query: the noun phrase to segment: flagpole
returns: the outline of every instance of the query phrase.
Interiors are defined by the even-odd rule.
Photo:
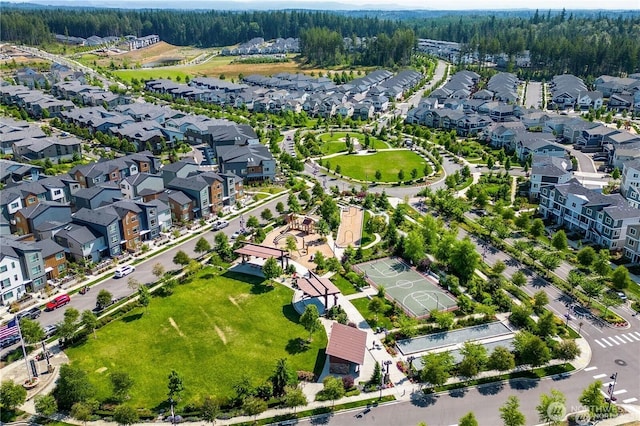
[[[29,383],[30,383],[32,378],[29,363],[27,357],[26,349],[25,346],[21,331],[20,322],[16,317],[16,321],[18,329],[18,333],[20,340],[26,367],[27,368],[28,378]]]

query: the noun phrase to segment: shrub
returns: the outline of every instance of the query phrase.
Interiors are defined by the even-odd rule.
[[[351,390],[354,386],[354,379],[352,376],[348,375],[343,377],[342,378],[343,387],[346,389],[344,390]]]

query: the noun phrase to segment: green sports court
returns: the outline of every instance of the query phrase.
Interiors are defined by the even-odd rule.
[[[407,313],[416,317],[425,317],[434,309],[441,311],[446,310],[452,310],[457,307],[455,298],[437,285],[435,279],[420,273],[400,259],[385,258],[355,265],[356,269],[363,273],[367,282],[377,288],[383,286],[387,296],[398,302]]]

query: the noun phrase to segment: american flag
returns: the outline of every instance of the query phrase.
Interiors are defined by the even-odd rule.
[[[7,323],[1,326],[0,327],[0,340],[18,333],[18,327],[17,320],[14,318]]]

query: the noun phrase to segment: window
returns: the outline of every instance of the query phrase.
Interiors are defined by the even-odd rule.
[[[0,282],[2,288],[6,288],[10,286],[10,280],[11,279],[7,278],[1,281]]]
[[[27,200],[28,203],[31,204],[36,202],[36,197],[29,197]]]
[[[53,191],[54,196],[57,196],[61,194],[61,190],[57,190],[57,189]]]
[[[605,220],[605,222],[607,225],[611,225],[612,221],[613,220],[609,217],[608,216]]]
[[[592,216],[592,209],[588,208],[586,210],[586,215],[591,216]]]
[[[156,220],[154,219],[153,218],[150,222],[150,225],[153,226],[151,227],[156,226]]]
[[[3,298],[5,301],[10,299],[13,298],[13,291],[9,292],[8,292],[3,295]]]
[[[132,230],[132,232],[135,233],[133,234],[138,233],[138,227],[134,227]]]
[[[14,275],[14,281],[18,281],[18,275]]]
[[[61,273],[66,270],[66,264],[59,264],[57,268],[59,273]]]
[[[41,266],[39,265],[32,267],[31,271],[33,275],[34,274],[40,274],[42,270]]]
[[[36,253],[29,255],[29,262],[37,262],[38,260],[38,254]]]
[[[34,287],[38,287],[39,286],[43,283],[43,278],[41,277],[33,281],[33,283]]]
[[[0,266],[0,273],[2,272],[6,272],[8,268],[7,267],[6,265],[2,265],[4,266]]]
[[[137,222],[137,216],[133,216],[131,219],[131,222]]]
[[[111,242],[112,243],[117,243],[119,239],[117,235],[113,236],[112,235]]]
[[[13,209],[15,209],[19,207],[19,203],[17,202],[13,203],[9,206]]]
[[[629,232],[631,236],[632,235],[635,236],[637,232],[635,228],[629,228]],[[0,271],[1,272],[2,272],[1,268]]]
[[[65,256],[63,252],[59,252],[61,253],[57,253],[55,258],[57,259],[55,260],[60,260],[64,259]]]

